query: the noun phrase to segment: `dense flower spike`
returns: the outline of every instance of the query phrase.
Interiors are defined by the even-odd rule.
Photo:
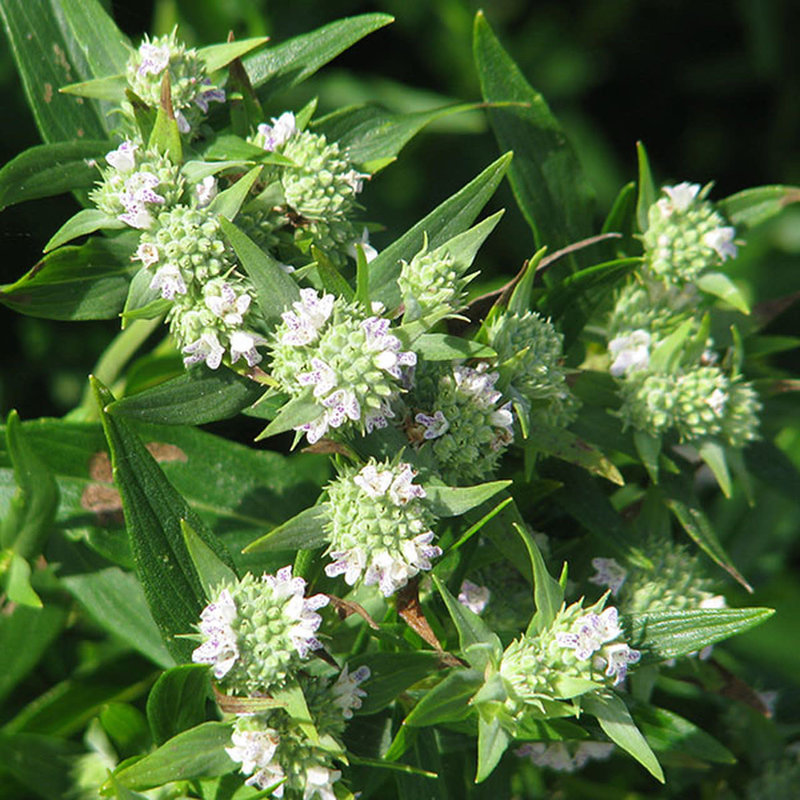
[[[319,409],[317,418],[299,428],[313,444],[331,429],[355,428],[361,432],[387,426],[387,418],[394,416],[392,405],[401,391],[405,372],[416,364],[416,355],[411,351],[401,351],[401,341],[390,332],[389,321],[378,316],[366,316],[358,304],[348,303],[329,294],[319,295],[314,289],[303,289],[300,300],[282,315],[283,320],[274,333],[272,341],[272,373],[286,391],[295,397],[304,394],[309,389]]]
[[[208,111],[210,102],[225,102],[225,92],[211,84],[207,76],[205,63],[194,49],[188,49],[177,38],[177,33],[174,29],[169,35],[145,40],[129,59],[126,70],[127,80],[133,92],[148,105],[155,108],[159,107],[164,76],[168,75],[173,108],[180,132],[187,134],[194,130]]]
[[[152,151],[146,151],[133,141],[125,140],[117,149],[109,152],[105,157],[109,167],[102,170],[103,181],[89,194],[99,210],[133,228],[144,230],[152,228],[159,213],[177,204],[183,195],[185,182],[177,166],[171,163],[169,159]]]
[[[412,258],[410,262],[402,261],[398,283],[405,309],[405,319],[412,320],[434,315],[439,317],[455,312],[463,303],[466,294],[465,288],[472,276],[462,277],[462,271],[449,253],[437,250],[432,252],[427,251],[427,240],[423,249]]]
[[[285,681],[313,651],[322,647],[315,634],[322,620],[316,611],[328,604],[328,597],[320,594],[304,598],[305,580],[292,576],[292,567],[286,566],[274,575],[264,574],[259,580],[249,574],[237,583],[219,590],[214,601],[203,611],[199,628],[204,641],[193,653],[193,661],[211,665],[215,676],[225,690],[240,694],[263,692],[282,685]]]
[[[734,243],[735,229],[727,225],[722,217],[705,198],[708,188],[701,191],[699,184],[682,183],[676,186],[663,186],[664,196],[651,206],[648,213],[648,227],[643,237],[647,269],[652,275],[669,283],[680,284],[694,281],[703,271],[737,255],[737,248]]]
[[[492,474],[502,454],[513,439],[513,418],[510,401],[501,404],[503,395],[494,388],[499,376],[497,372],[489,372],[487,364],[483,363],[475,368],[459,365],[448,368],[426,366],[427,375],[423,374],[411,403],[425,409],[416,413],[415,421],[424,428],[423,440],[428,441],[443,477],[448,483],[459,484],[483,480]]]
[[[401,462],[395,465],[371,461],[360,470],[347,472],[328,486],[328,518],[325,529],[329,544],[329,555],[333,562],[324,569],[330,577],[341,575],[350,586],[362,579],[366,585],[378,584],[384,596],[390,596],[420,572],[431,568],[431,560],[441,555],[441,548],[432,544],[434,534],[431,528],[435,518],[426,505],[424,488],[412,482],[416,474],[410,465]]]
[[[639,651],[631,649],[623,640],[623,633],[619,625],[616,608],[610,607],[601,611],[602,601],[585,610],[580,602],[561,609],[549,627],[534,636],[526,635],[512,642],[504,652],[499,671],[509,696],[507,703],[510,713],[523,714],[526,704],[533,704],[542,699],[558,699],[564,696],[564,686],[570,697],[569,678],[581,678],[611,686],[617,686],[624,682],[629,665],[637,662],[640,657]]]
[[[497,353],[497,368],[500,375],[499,385],[527,411],[531,411],[545,423],[553,425],[566,425],[574,418],[578,403],[570,391],[566,381],[567,372],[563,365],[563,337],[550,322],[534,312],[528,311],[521,315],[505,311],[495,316],[487,327],[486,334],[487,342]]]

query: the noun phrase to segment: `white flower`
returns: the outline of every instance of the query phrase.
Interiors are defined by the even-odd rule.
[[[423,436],[424,440],[430,440],[444,435],[449,429],[450,425],[448,421],[441,410],[436,410],[432,416],[420,412],[416,414],[414,418],[416,422],[424,426],[425,430]]]
[[[176,294],[186,294],[187,289],[180,270],[178,266],[174,264],[165,264],[156,271],[150,284],[150,289],[159,289],[163,298],[173,300]]]
[[[198,208],[203,208],[209,205],[218,194],[218,184],[215,175],[208,175],[199,183],[195,185],[194,192],[196,203]]]
[[[209,102],[217,102],[224,103],[226,100],[226,95],[224,90],[217,88],[210,88],[203,91],[194,98],[194,103],[202,110],[204,114],[207,114],[209,109]],[[210,79],[206,78],[202,83],[210,86],[211,82]]]
[[[596,569],[596,574],[589,578],[589,582],[609,588],[613,596],[616,596],[627,576],[627,570],[612,558],[598,558],[592,558],[592,566]]]
[[[326,565],[325,572],[328,577],[335,577],[339,575],[344,575],[345,582],[350,586],[354,585],[360,576],[366,565],[367,559],[365,552],[360,548],[356,547],[346,551],[335,551],[328,554],[334,560],[333,563]]]
[[[255,786],[262,790],[267,789],[281,781],[285,781],[286,776],[279,764],[272,763],[255,772],[245,783],[246,785]],[[282,784],[273,790],[272,796],[278,798],[282,798],[284,794],[284,785]]]
[[[609,352],[614,359],[609,370],[612,376],[619,377],[633,371],[646,369],[649,363],[649,348],[651,340],[650,334],[646,330],[638,329],[626,335],[614,338],[610,341],[608,346]]]
[[[542,742],[537,742],[525,745],[514,751],[519,757],[528,757],[533,764],[542,767],[548,767],[560,772],[574,772],[575,766],[566,745],[562,742],[557,742],[549,745]]]
[[[584,741],[579,744],[574,754],[573,758],[576,768],[580,769],[590,760],[604,760],[611,756],[614,749],[614,744],[609,742]]]
[[[293,136],[298,132],[295,116],[292,112],[287,111],[283,113],[277,118],[272,118],[272,125],[265,123],[259,124],[257,129],[258,133],[259,143],[263,149],[271,152],[284,144]]]
[[[600,614],[590,613],[578,619],[570,633],[560,632],[556,634],[556,639],[561,646],[574,649],[578,659],[587,660],[606,643],[618,638],[622,633],[618,623],[618,617],[617,608],[609,607]]]
[[[154,191],[160,182],[159,176],[146,171],[134,172],[126,181],[120,194],[120,200],[126,209],[146,203],[161,204],[165,203],[165,198]]]
[[[716,416],[721,417],[723,414],[728,397],[727,393],[718,388],[717,387],[705,401],[708,406],[712,409]]]
[[[150,228],[154,222],[153,217],[143,204],[130,204],[124,213],[118,215],[118,219],[131,227],[142,230]]]
[[[463,605],[476,614],[481,614],[484,610],[489,601],[491,593],[488,587],[477,585],[468,580],[464,580],[461,585],[457,600]]]
[[[119,145],[117,149],[106,154],[106,161],[113,167],[121,172],[130,172],[135,168],[136,164],[135,155],[138,149],[138,145],[131,141],[127,140]]]
[[[295,620],[288,634],[300,657],[305,658],[311,650],[316,650],[322,647],[315,634],[322,621],[320,615],[315,612],[329,603],[329,598],[322,594],[304,597],[306,582],[301,577],[292,577],[292,566],[287,566],[277,571],[275,576],[265,574],[262,580],[273,589],[273,601],[279,603],[284,599],[283,614],[285,618]]]
[[[401,367],[412,367],[416,365],[417,361],[416,353],[412,351],[401,351],[401,342],[397,337],[389,333],[389,319],[374,316],[368,318],[360,324],[366,335],[365,347],[367,352],[372,352],[376,353],[373,359],[374,365],[399,380],[403,377]]]
[[[321,397],[326,395],[335,388],[337,377],[335,371],[326,363],[317,357],[313,357],[311,360],[312,369],[308,372],[302,373],[298,373],[296,377],[298,383],[303,386],[314,386],[314,397]]]
[[[207,639],[192,652],[192,662],[213,665],[213,674],[218,679],[223,678],[230,670],[239,657],[237,638],[231,624],[236,617],[237,612],[235,604],[229,590],[223,589],[216,600],[205,607],[201,613],[199,627],[200,633]]]
[[[663,198],[659,202],[659,207],[664,217],[669,216],[673,211],[684,212],[692,205],[700,190],[700,185],[683,182],[675,186],[664,186],[662,190],[668,195],[669,200]]]
[[[699,604],[699,608],[704,609],[722,609],[727,608],[726,598],[722,595],[716,595],[703,599]]]
[[[216,333],[212,331],[206,331],[196,340],[184,346],[183,351],[185,355],[183,361],[186,366],[204,361],[210,369],[217,369],[220,365],[225,352],[218,340]]]
[[[493,388],[499,376],[496,372],[488,372],[488,365],[483,361],[477,368],[473,368],[461,365],[454,367],[453,373],[456,384],[461,391],[471,396],[480,407],[489,408],[501,397],[501,393]]]
[[[360,470],[358,474],[353,477],[353,482],[365,493],[370,497],[374,498],[386,494],[392,482],[393,474],[391,470],[378,471],[374,464],[369,464]]]
[[[333,790],[333,785],[341,776],[341,771],[337,770],[332,770],[320,765],[316,765],[306,769],[306,779],[303,800],[311,800],[317,796],[322,800],[336,800],[336,796]]]
[[[606,646],[603,650],[603,659],[607,665],[605,672],[606,676],[610,677],[615,676],[615,680],[614,685],[620,685],[626,678],[628,665],[638,662],[641,656],[640,651],[632,649],[626,644],[622,643]]]
[[[220,294],[213,294],[206,292],[204,300],[206,306],[227,325],[233,326],[242,324],[244,316],[250,307],[251,301],[250,295],[245,292],[238,295],[230,284],[223,282],[218,288]]]
[[[388,494],[391,501],[398,506],[406,505],[411,500],[417,498],[424,498],[426,493],[423,487],[412,482],[417,473],[408,463],[403,462],[397,465],[398,472],[388,489]]]
[[[708,246],[715,250],[723,261],[729,257],[734,259],[738,253],[738,249],[733,242],[735,234],[735,228],[731,227],[720,227],[706,233],[703,237],[703,242]]]
[[[430,544],[435,535],[431,530],[401,544],[402,558],[394,557],[385,548],[372,553],[370,562],[365,572],[364,581],[365,585],[379,584],[379,589],[385,597],[389,597],[401,588],[421,570],[431,570],[431,559],[442,555],[442,548]]]
[[[255,334],[250,333],[240,330],[231,332],[229,342],[231,363],[236,363],[240,357],[244,357],[249,367],[252,367],[261,362],[262,357],[256,349],[256,345],[266,344],[266,339]]]
[[[319,331],[324,325],[332,313],[334,301],[334,294],[324,294],[321,298],[313,288],[300,289],[300,300],[293,303],[293,311],[282,312],[282,318],[289,330],[282,335],[280,343],[296,346],[302,346],[310,343],[316,339]]]
[[[258,730],[242,730],[235,728],[231,736],[232,746],[224,748],[231,760],[241,763],[241,771],[248,776],[258,770],[270,767],[279,743],[279,735],[274,729]]]
[[[369,230],[364,226],[362,233],[361,238],[352,242],[347,247],[345,252],[354,259],[358,258],[356,248],[358,245],[363,251],[367,263],[369,263],[377,257],[378,252],[369,242]],[[381,313],[382,310],[377,310],[373,308],[374,313]]]
[[[346,664],[332,688],[332,692],[334,696],[333,703],[340,708],[345,719],[352,719],[354,710],[361,708],[362,704],[362,698],[366,696],[367,692],[358,686],[368,679],[371,673],[368,667],[362,666],[350,675],[347,668]]]
[[[350,185],[356,195],[363,190],[363,185],[364,179],[370,178],[369,174],[359,172],[353,169],[342,175],[343,180]]]
[[[156,243],[140,243],[132,259],[141,261],[144,267],[149,267],[158,262],[160,255]]]
[[[168,43],[158,46],[146,41],[139,46],[139,54],[142,60],[138,69],[138,74],[143,75],[148,74],[157,75],[164,71],[168,66],[170,59],[170,49]]]
[[[175,109],[174,114],[177,125],[180,132],[184,134],[188,134],[191,130],[190,124],[185,116],[179,109]]]

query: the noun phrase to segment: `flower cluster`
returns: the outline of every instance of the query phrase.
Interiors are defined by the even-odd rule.
[[[737,248],[734,243],[735,229],[726,225],[723,218],[705,198],[711,188],[685,182],[674,186],[665,186],[662,191],[666,195],[651,206],[648,212],[648,227],[643,236],[647,271],[653,276],[668,283],[681,284],[694,281],[708,267],[715,266],[737,255]]]
[[[360,470],[347,472],[328,485],[327,519],[324,527],[329,544],[328,553],[333,562],[324,569],[329,577],[343,575],[346,582],[352,586],[361,578],[366,585],[377,584],[385,597],[392,595],[422,570],[431,570],[431,560],[443,554],[441,548],[433,544],[434,534],[430,527],[436,519],[425,503],[425,489],[412,481],[416,474],[410,465],[402,462],[392,465],[387,462],[377,463],[372,460]]]
[[[422,375],[410,404],[419,409],[413,419],[422,429],[422,439],[431,448],[441,475],[449,483],[457,484],[483,480],[493,473],[502,454],[513,439],[513,417],[510,400],[500,404],[502,393],[494,388],[499,376],[497,372],[490,372],[485,361],[475,368],[460,364],[448,367],[428,366],[429,375]]]
[[[317,611],[328,603],[328,597],[320,594],[305,598],[305,580],[292,576],[292,567],[286,566],[273,575],[264,574],[259,580],[248,574],[234,585],[225,586],[216,592],[214,601],[203,610],[199,627],[203,642],[193,651],[193,661],[211,665],[215,677],[226,690],[243,694],[266,692],[283,684],[312,651],[322,647],[315,634],[322,620]]]
[[[389,320],[376,316],[366,316],[359,305],[347,302],[330,294],[319,295],[314,289],[303,289],[291,310],[285,311],[272,339],[272,373],[284,390],[297,397],[309,391],[319,412],[314,418],[298,427],[313,444],[332,429],[354,428],[362,433],[388,425],[387,419],[395,415],[392,406],[402,389],[405,373],[417,363],[414,351],[403,351],[400,339],[391,333]]]
[[[487,326],[486,335],[487,344],[497,352],[497,370],[500,376],[499,385],[528,413],[533,413],[533,418],[554,426],[565,426],[574,418],[578,403],[567,385],[566,376],[567,372],[563,365],[563,337],[550,322],[531,310],[521,314],[505,311],[493,317]]]
[[[558,772],[572,773],[581,769],[591,760],[604,760],[610,757],[615,747],[611,742],[582,741],[580,742],[556,742],[552,743],[538,742],[524,744],[513,752],[519,757],[528,759],[537,766],[551,769]]]
[[[584,683],[571,679],[581,679],[600,685],[619,686],[625,679],[629,665],[636,663],[640,657],[639,651],[632,649],[624,642],[616,608],[611,607],[601,610],[604,600],[585,610],[580,602],[560,610],[551,624],[535,636],[525,635],[512,642],[504,651],[499,671],[507,690],[509,711],[515,714],[522,713],[528,704],[536,705],[541,699],[566,699],[575,695],[575,684],[585,691]]]
[[[225,92],[212,84],[207,76],[205,63],[194,49],[189,49],[177,39],[177,31],[173,30],[169,35],[145,40],[131,56],[126,67],[126,74],[129,85],[134,94],[149,106],[159,108],[164,78],[168,77],[172,105],[179,129],[183,134],[188,134],[195,129],[209,109],[209,102],[225,102]],[[132,115],[132,110],[126,103],[122,108]]]

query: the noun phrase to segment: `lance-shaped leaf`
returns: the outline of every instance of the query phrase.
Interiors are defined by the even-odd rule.
[[[306,509],[265,535],[247,545],[245,552],[265,551],[306,550],[314,550],[327,544],[327,539],[323,527],[329,518],[325,506],[319,505]]]
[[[331,141],[336,141],[347,153],[349,159],[364,170],[373,174],[392,162],[407,143],[428,124],[451,114],[474,110],[478,105],[473,103],[456,105],[408,113],[396,113],[379,106],[368,104],[338,110],[318,120],[314,125],[314,130],[324,134]]]
[[[402,300],[397,284],[401,260],[410,261],[422,248],[426,238],[431,249],[437,248],[468,229],[494,192],[508,167],[512,154],[506,154],[493,163],[468,184],[421,220],[391,245],[380,253],[370,264],[370,286],[371,298],[384,303],[387,308],[396,308]]]
[[[232,61],[248,53],[269,41],[268,37],[253,37],[220,44],[212,45],[201,48],[197,51],[197,56],[205,62],[207,71],[211,73],[227,65]]]
[[[480,505],[510,485],[511,481],[504,480],[463,487],[453,487],[438,485],[426,485],[426,503],[437,516],[444,517],[458,516]]]
[[[728,276],[720,272],[707,272],[700,276],[696,282],[697,287],[702,291],[717,297],[744,314],[750,314],[750,308],[746,298],[739,289]]]
[[[110,319],[118,314],[124,303],[131,277],[139,268],[129,260],[136,247],[139,235],[127,233],[113,239],[92,239],[80,247],[67,246],[47,255],[25,275],[12,284],[0,287],[0,303],[20,313],[51,319],[66,320]]]
[[[26,150],[5,164],[0,171],[0,209],[29,200],[52,196],[77,189],[90,187],[98,180],[99,174],[95,161],[101,159],[110,148],[108,141],[80,141],[62,142],[35,146]]]
[[[98,209],[82,209],[66,221],[50,239],[45,246],[43,252],[47,253],[79,237],[101,230],[121,230],[126,228],[126,224],[113,217],[110,217]]]
[[[293,399],[283,406],[267,427],[256,437],[256,441],[291,430],[297,430],[302,426],[316,419],[320,414],[320,407],[313,397],[310,388],[301,395]]]
[[[148,696],[146,709],[147,717],[153,737],[158,746],[174,736],[204,722],[206,718],[206,702],[211,693],[209,668],[205,665],[193,664],[186,664],[169,669],[158,678]]]
[[[561,126],[550,110],[541,94],[533,89],[495,36],[483,14],[479,12],[475,19],[473,45],[474,57],[484,100],[492,105],[487,112],[501,151],[513,151],[515,155],[509,174],[512,187],[521,211],[532,229],[537,248],[543,245],[556,248],[590,236],[592,206],[591,191],[582,172],[579,161]]]
[[[124,763],[113,772],[114,778],[119,785],[136,790],[152,789],[177,780],[196,780],[224,775],[236,769],[238,765],[228,757],[225,748],[231,744],[231,727],[229,723],[207,722],[176,735],[143,758],[128,765]],[[100,791],[108,791],[110,786],[107,782]]]
[[[427,333],[414,340],[412,344],[416,353],[427,361],[450,361],[459,359],[482,358],[490,358],[497,355],[492,348],[478,342],[446,334],[436,333]]]
[[[52,529],[59,501],[59,490],[52,472],[33,450],[23,429],[17,411],[10,411],[8,418],[6,432],[7,447],[14,469],[17,491],[12,501],[11,508],[0,526],[0,542],[4,548],[11,549],[20,559],[29,560],[39,555],[46,540]]]
[[[527,634],[532,635],[541,631],[550,625],[555,618],[564,601],[564,590],[560,583],[549,574],[540,551],[533,538],[523,525],[515,523],[514,528],[524,543],[530,559],[536,611],[527,629]]]
[[[92,383],[101,413],[101,419],[111,453],[115,481],[120,492],[134,560],[152,614],[172,655],[179,661],[188,661],[192,643],[175,637],[191,632],[205,603],[205,596],[202,583],[185,544],[181,528],[182,521],[186,520],[211,550],[232,569],[233,563],[224,547],[170,483],[141,441],[124,420],[110,416],[104,409],[115,398],[93,378]]]
[[[227,189],[217,195],[208,207],[209,211],[220,215],[231,221],[235,218],[249,194],[253,186],[257,180],[262,170],[261,165],[253,168],[245,175],[240,178]]]
[[[266,389],[262,385],[227,368],[212,370],[202,364],[187,370],[184,374],[136,394],[120,399],[109,405],[108,410],[112,415],[132,418],[162,424],[184,424],[199,425],[232,417],[259,399]]]
[[[597,719],[602,729],[614,743],[627,752],[647,769],[659,782],[664,783],[664,775],[656,757],[646,740],[635,724],[624,702],[615,694],[592,694],[582,697],[581,704],[586,711]]]
[[[132,278],[121,316],[123,330],[135,319],[154,319],[168,312],[172,306],[172,302],[162,297],[160,289],[153,285],[153,273],[148,268],[143,266]]]
[[[299,299],[299,288],[296,282],[288,275],[277,261],[266,253],[229,220],[223,216],[219,218],[223,232],[233,247],[244,269],[252,281],[256,291],[256,298],[265,320],[269,323],[278,323],[281,313]]]
[[[214,590],[223,583],[230,585],[234,584],[238,579],[235,571],[220,559],[217,555],[192,528],[185,520],[181,520],[181,527],[187,550],[199,577],[207,599],[212,601]]]
[[[648,216],[649,208],[657,201],[657,191],[654,183],[647,153],[644,145],[641,141],[636,144],[637,152],[638,174],[638,190],[636,206],[636,215],[639,231],[643,233],[647,231],[649,224]]]
[[[393,21],[392,17],[386,14],[374,13],[356,16],[334,22],[302,35],[244,58],[243,62],[253,86],[262,101],[307,79],[322,66],[365,36]]]
[[[778,214],[787,206],[794,203],[800,202],[800,186],[771,185],[744,190],[728,197],[718,202],[717,207],[735,227],[751,228],[765,221]]]
[[[432,689],[424,695],[404,721],[404,726],[421,727],[462,720],[474,712],[467,703],[483,684],[483,675],[477,670],[456,668]]]
[[[630,643],[643,651],[642,663],[650,663],[667,660],[699,651],[708,646],[745,631],[765,621],[775,612],[770,608],[744,608],[740,609],[699,609],[680,611],[661,611],[627,615],[624,620]]]
[[[487,779],[497,765],[513,739],[502,726],[498,716],[487,721],[482,714],[479,718],[478,733],[478,762],[475,783],[480,783]]]
[[[60,87],[59,91],[65,94],[102,100],[119,105],[125,98],[125,92],[128,87],[127,76],[123,73],[70,84]]]

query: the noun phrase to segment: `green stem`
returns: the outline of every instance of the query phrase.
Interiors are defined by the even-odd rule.
[[[150,320],[134,320],[115,337],[100,357],[92,371],[93,375],[105,385],[109,385],[117,379],[128,362],[150,335],[162,323],[162,317]],[[99,416],[91,389],[88,385],[79,405],[66,415],[65,419],[72,421],[95,421]]]

